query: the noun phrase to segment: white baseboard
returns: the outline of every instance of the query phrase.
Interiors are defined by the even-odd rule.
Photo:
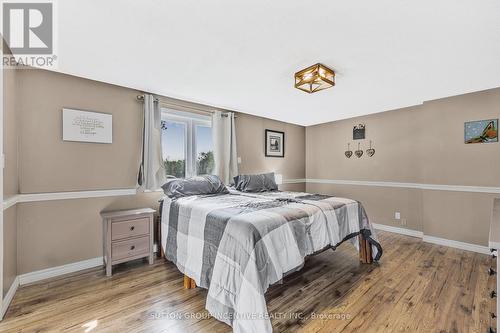
[[[450,247],[479,253],[486,254],[490,254],[490,250],[488,247],[479,245],[473,244],[452,240],[431,236],[425,235],[423,237],[423,241],[426,242]]]
[[[373,227],[378,230],[381,230],[404,235],[421,238],[425,242],[446,246],[463,250],[470,251],[483,254],[490,254],[490,248],[485,246],[452,240],[426,235],[425,236],[423,232],[415,230],[396,227],[381,224],[377,224],[373,223]]]
[[[19,277],[16,277],[10,287],[7,293],[3,299],[2,303],[0,316],[0,320],[4,318],[5,313],[6,313],[11,302],[18,288],[19,284]]]
[[[77,262],[55,267],[45,269],[24,274],[19,276],[19,283],[21,286],[27,284],[58,276],[96,267],[103,265],[103,259],[104,258],[100,257],[90,259]]]
[[[387,225],[372,223],[373,227],[376,229],[404,235],[421,238],[424,236],[422,231],[415,230],[397,227]]]

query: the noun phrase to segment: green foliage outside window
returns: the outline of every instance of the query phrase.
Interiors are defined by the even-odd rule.
[[[185,160],[173,160],[171,161],[167,159],[165,160],[164,161],[164,165],[166,172],[167,176],[172,176],[178,178],[184,178],[185,176]]]
[[[207,152],[200,152],[196,162],[197,174],[200,175],[211,174],[213,170],[214,166],[214,162],[213,151]],[[178,178],[185,178],[185,171],[186,167],[185,163],[185,159],[180,160],[169,160],[164,160],[164,165],[166,172],[167,176],[172,176]]]

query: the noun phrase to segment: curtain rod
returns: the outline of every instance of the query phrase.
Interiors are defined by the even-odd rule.
[[[191,106],[173,103],[172,102],[163,100],[157,97],[154,97],[154,101],[165,105],[173,108],[177,107],[181,108],[194,110],[194,111],[203,113],[208,114],[212,114],[216,111],[214,110],[208,110],[195,107]],[[144,95],[137,95],[137,100],[143,102],[144,100]],[[229,111],[221,111],[222,115],[223,116],[227,116],[227,113],[231,112]],[[236,114],[234,117],[237,118]]]

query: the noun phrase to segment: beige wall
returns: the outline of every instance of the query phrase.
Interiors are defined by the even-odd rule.
[[[18,234],[19,238],[18,249],[18,273],[22,274],[38,270],[102,256],[102,224],[100,215],[101,211],[120,209],[129,209],[145,207],[158,208],[158,201],[162,194],[154,192],[128,196],[48,201],[41,202],[23,203],[18,206]]]
[[[357,180],[399,182],[411,182],[429,184],[485,186],[500,187],[500,173],[497,168],[500,163],[500,143],[465,145],[464,140],[464,121],[499,118],[500,88],[480,92],[426,102],[423,105],[319,125],[306,128],[306,178],[313,179]],[[358,199],[364,204],[373,222],[423,231],[427,235],[483,245],[487,245],[489,225],[493,195],[479,193],[453,192],[399,188],[342,185],[308,184],[307,191],[331,193]],[[345,158],[344,153],[350,141],[352,150],[356,150],[358,141],[364,151],[368,148],[371,139],[376,152],[373,157]],[[360,122],[366,124],[366,140],[352,141],[352,127]],[[402,221],[394,220],[395,211],[401,212]]]
[[[421,150],[419,155],[420,160],[421,179],[429,183],[452,184],[483,186],[500,186],[500,143],[484,144],[463,144],[464,130],[464,122],[483,119],[500,118],[500,88],[432,101],[424,103],[423,113],[419,123],[422,133],[419,137]]]
[[[422,217],[424,222],[423,231],[425,235],[433,236],[475,244],[488,246],[489,228],[493,205],[494,194],[436,191],[431,191],[425,190],[422,195]]]
[[[284,179],[303,179],[305,172],[305,162],[304,158],[305,150],[305,128],[300,126],[240,113],[237,116],[236,122],[238,155],[242,158],[242,162],[239,166],[239,172],[243,174],[246,173],[267,172],[272,171],[282,174]],[[264,153],[265,139],[265,129],[281,131],[285,132],[285,158],[266,157]]]
[[[236,117],[237,140],[238,154],[241,158],[242,162],[239,166],[239,172],[243,174],[275,171],[274,172],[283,175],[283,179],[303,179],[305,175],[305,127],[240,113]],[[285,132],[285,158],[266,157],[264,153],[265,139],[265,129],[281,131]],[[305,191],[305,184],[284,184],[279,187],[283,190]]]
[[[30,193],[122,188],[132,188],[136,186],[137,172],[140,161],[141,127],[141,104],[136,101],[138,91],[67,75],[41,70],[22,70],[18,76],[20,86],[18,108],[20,115],[20,193]],[[62,111],[63,107],[109,113],[113,115],[113,144],[102,144],[67,142],[62,141]]]
[[[307,184],[307,191],[314,193],[322,193],[329,194],[340,197],[346,197],[355,199],[361,202],[366,209],[371,222],[416,230],[423,230],[423,223],[421,207],[422,203],[422,196],[421,191],[416,189],[394,188],[389,188],[365,186],[338,185],[324,184]],[[394,220],[394,212],[398,210],[407,225],[401,225],[398,221]]]
[[[136,101],[138,91],[63,74],[39,70],[26,70],[18,75],[18,109],[20,113],[20,193],[32,193],[122,188],[135,188],[140,155],[141,115],[142,105]],[[18,205],[18,274],[102,256],[101,223],[99,212],[103,210],[143,207],[158,208],[159,192],[132,196],[24,203]],[[305,149],[305,128],[239,113],[236,121],[238,152],[243,161],[239,166],[241,172],[250,173],[273,171],[283,174],[285,178],[305,178],[305,163],[303,158]],[[63,107],[113,113],[113,143],[108,145],[70,142],[62,142],[61,114]],[[285,159],[264,157],[264,132],[266,128],[286,131],[286,155]],[[304,188],[304,184],[289,184],[281,188],[299,190]],[[180,101],[170,100],[178,104],[189,105]]]
[[[416,164],[417,156],[409,152],[414,151],[418,141],[419,129],[413,126],[415,119],[420,111],[420,107],[413,107],[399,110],[380,113],[364,117],[360,117],[312,126],[306,128],[306,170],[307,178],[334,179],[345,179],[411,182],[418,181],[418,168]],[[351,150],[356,151],[358,141],[364,151],[368,148],[369,140],[372,140],[377,153],[371,158],[364,157],[359,160],[354,156],[349,159],[345,158],[344,153],[347,149],[347,144],[351,142]],[[363,122],[367,125],[366,134],[368,140],[352,140],[352,134],[353,126]]]

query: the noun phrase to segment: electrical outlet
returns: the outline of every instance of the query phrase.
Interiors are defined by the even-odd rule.
[[[237,163],[240,164],[241,164],[242,160],[241,157],[237,157]]]
[[[401,215],[400,212],[395,212],[395,218],[396,220],[400,220],[401,219]]]
[[[404,217],[402,220],[401,218],[401,225],[406,226],[407,225],[407,221]]]

